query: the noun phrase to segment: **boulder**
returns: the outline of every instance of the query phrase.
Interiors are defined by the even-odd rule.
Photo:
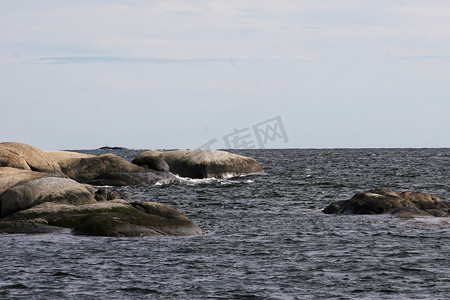
[[[80,159],[85,158],[90,158],[95,156],[93,155],[68,151],[45,151],[48,155],[52,157],[58,164],[64,173],[64,169],[70,168],[70,166],[76,164]]]
[[[11,142],[0,143],[0,167],[9,167],[27,170],[31,170],[40,172],[57,173],[61,173],[61,170],[57,162],[48,154],[44,151],[33,146],[21,143]]]
[[[122,158],[113,154],[105,154],[97,156],[89,156],[74,154],[67,154],[67,159],[60,159],[62,171],[70,178],[81,182],[87,182],[101,177],[110,173],[135,173],[148,171],[147,169],[133,164]],[[57,153],[59,158],[63,157],[63,154]],[[57,157],[54,153],[55,157]]]
[[[98,201],[109,201],[117,199],[128,199],[128,197],[125,192],[118,190],[113,189],[113,190],[108,189],[104,188],[101,188],[95,191],[95,199]]]
[[[381,189],[377,189],[364,192],[358,193],[348,200],[344,200],[333,202],[322,211],[328,214],[380,214],[389,213],[401,216],[437,216],[441,217],[450,215],[450,202],[442,201],[437,196],[420,192],[410,191],[401,193],[389,190]]]
[[[119,186],[138,185],[142,184],[151,185],[158,183],[166,183],[179,182],[180,180],[168,172],[168,165],[160,158],[156,157],[146,160],[146,164],[139,166],[113,154],[105,154],[97,156],[75,152],[65,151],[47,151],[47,153],[55,159],[59,163],[64,174],[75,180],[95,185],[104,185]],[[160,169],[164,172],[148,170],[151,169]],[[153,165],[150,164],[150,160],[154,161]]]
[[[112,200],[112,201],[81,205],[72,205],[47,202],[23,211],[18,212],[0,220],[0,232],[13,232],[31,230],[35,233],[40,226],[53,226],[71,228],[73,234],[116,237],[156,236],[167,235],[179,236],[200,235],[201,231],[190,219],[173,209],[163,204],[148,202],[129,202],[122,200]]]
[[[47,177],[65,177],[63,174],[38,172],[29,170],[13,168],[9,167],[0,167],[0,194],[13,187],[19,184],[25,183],[34,180]]]
[[[254,174],[263,172],[261,167],[255,159],[231,153],[225,151],[213,150],[176,150],[174,151],[147,151],[140,154],[136,157],[134,161],[144,161],[146,157],[161,157],[169,166],[170,172],[180,176],[199,179],[204,178],[227,178],[235,176]]]
[[[43,151],[35,147],[18,143],[0,143],[0,233],[35,233],[59,231],[63,228],[70,228],[74,234],[109,236],[193,235],[201,234],[201,230],[189,219],[171,208],[162,204],[147,202],[128,202],[122,199],[126,196],[118,191],[110,191],[103,189],[96,191],[92,186],[78,182],[94,182],[100,184],[112,184],[119,185],[168,183],[182,180],[167,171],[150,171],[148,167],[139,166],[112,154],[96,156],[65,151]],[[108,200],[103,203],[96,200]],[[163,163],[161,169],[165,168]]]
[[[46,177],[16,185],[2,193],[0,196],[1,218],[5,217],[11,214],[40,204],[46,202],[51,202],[69,204],[84,204],[97,202],[94,197],[95,191],[94,189],[83,184],[78,183],[68,178]]]
[[[139,155],[131,162],[133,163],[140,166],[145,166],[153,170],[165,172],[169,172],[169,166],[163,159],[158,156],[144,155]]]

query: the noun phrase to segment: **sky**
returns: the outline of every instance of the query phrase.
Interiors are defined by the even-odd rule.
[[[144,1],[82,0],[48,1],[0,0],[0,142],[12,141],[30,144],[46,150],[92,149],[104,146],[117,146],[140,149],[245,148],[418,148],[450,147],[450,1],[382,0],[277,0]]]

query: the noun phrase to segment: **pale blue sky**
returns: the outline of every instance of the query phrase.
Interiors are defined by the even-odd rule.
[[[15,141],[27,143],[46,149],[68,149],[97,148],[105,145],[135,148],[196,148],[213,139],[219,140],[212,147],[224,148],[223,136],[246,127],[250,134],[253,125],[280,115],[289,141],[278,138],[264,146],[279,148],[392,147],[450,147],[450,1],[335,0],[325,1],[267,1],[261,0],[221,1],[8,1],[0,0],[0,141]]]

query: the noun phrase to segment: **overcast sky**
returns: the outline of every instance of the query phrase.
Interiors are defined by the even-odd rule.
[[[251,147],[282,148],[450,147],[450,1],[341,0],[319,1],[256,0],[226,1],[79,1],[41,1],[0,0],[0,142],[13,141],[28,143],[44,149],[91,149],[107,145],[142,149],[169,148],[196,148],[209,143],[215,148],[226,148],[225,139],[233,135]],[[260,134],[273,133],[262,141],[256,138],[258,125],[263,129]]]

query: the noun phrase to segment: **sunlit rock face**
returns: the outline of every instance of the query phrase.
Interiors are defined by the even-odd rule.
[[[169,171],[182,177],[186,177],[199,179],[204,178],[227,178],[237,176],[252,174],[257,174],[263,172],[262,168],[257,161],[252,158],[223,151],[217,150],[177,150],[173,151],[147,151],[140,154],[133,160],[138,162],[143,160],[147,157],[161,157],[169,166]]]

